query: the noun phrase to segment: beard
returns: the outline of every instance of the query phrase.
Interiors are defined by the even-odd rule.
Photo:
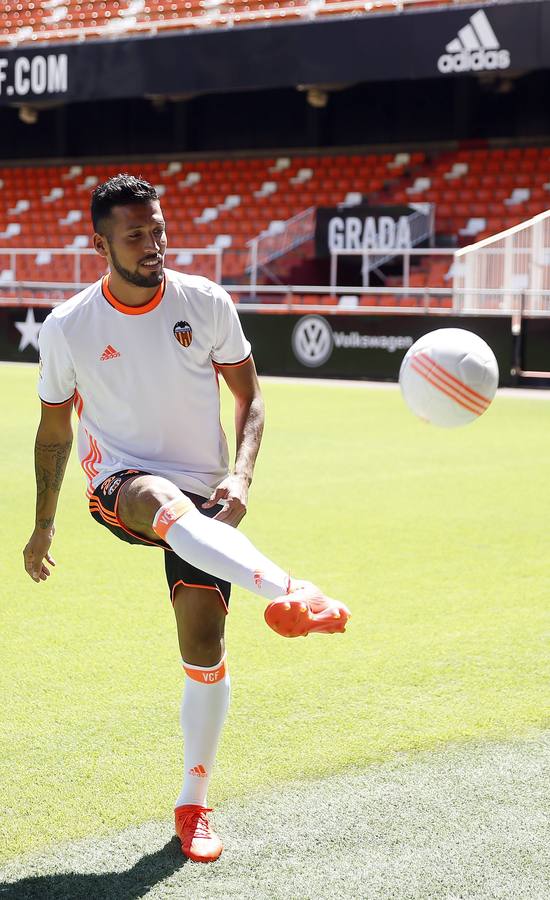
[[[164,280],[164,272],[162,262],[159,270],[153,271],[148,275],[141,274],[138,270],[130,271],[122,266],[114,250],[113,246],[109,244],[111,259],[111,264],[118,274],[125,280],[136,287],[149,288],[158,286]]]

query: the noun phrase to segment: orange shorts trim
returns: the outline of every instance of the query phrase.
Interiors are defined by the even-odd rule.
[[[88,489],[89,510],[95,521],[108,529],[119,539],[133,545],[153,546],[164,550],[164,565],[170,599],[174,602],[176,586],[181,585],[185,587],[216,591],[227,615],[231,589],[231,584],[198,569],[179,557],[161,538],[150,540],[142,535],[134,532],[123,523],[118,512],[118,503],[120,495],[120,489],[129,479],[141,474],[146,475],[151,473],[137,471],[133,469],[126,469],[105,477],[103,481],[92,491]],[[209,517],[215,516],[221,509],[220,504],[208,510],[201,510],[206,497],[193,494],[182,494],[181,499],[187,507],[197,508],[198,512]]]
[[[182,579],[180,579],[174,583],[171,590],[171,599],[172,605],[174,605],[175,599],[175,591],[178,586],[183,586],[189,588],[195,588],[207,590],[212,590],[217,592],[226,614],[227,615],[229,611],[228,605],[223,593],[219,587],[215,585],[194,584],[187,582]]]

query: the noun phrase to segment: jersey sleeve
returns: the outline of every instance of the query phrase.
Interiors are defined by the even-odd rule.
[[[219,366],[235,366],[247,361],[251,354],[251,346],[244,333],[235,306],[229,294],[222,288],[216,285],[214,293],[215,305],[215,344],[212,349],[212,358],[214,363]]]
[[[76,380],[73,363],[65,337],[56,319],[50,314],[41,327],[38,340],[39,346],[39,374],[38,393],[40,398],[46,405],[53,406],[61,405],[72,400],[76,386]]]

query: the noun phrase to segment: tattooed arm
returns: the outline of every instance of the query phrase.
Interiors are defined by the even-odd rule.
[[[35,528],[28,543],[23,552],[26,571],[35,582],[45,581],[51,572],[43,560],[52,565],[56,565],[49,552],[54,533],[54,519],[59,495],[72,442],[72,433],[71,420],[72,404],[71,402],[51,408],[42,403],[42,414],[35,442],[35,465],[37,496]]]

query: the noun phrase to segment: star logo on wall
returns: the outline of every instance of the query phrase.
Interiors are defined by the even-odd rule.
[[[29,345],[38,351],[38,335],[43,323],[35,321],[33,308],[28,307],[25,322],[14,322],[15,326],[21,335],[20,343],[18,348],[19,352],[23,351]]]

